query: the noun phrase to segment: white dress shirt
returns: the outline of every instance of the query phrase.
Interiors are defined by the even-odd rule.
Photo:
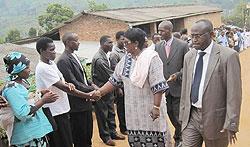
[[[195,65],[194,67],[193,74],[193,78],[194,80],[195,71],[197,62],[198,62],[199,57],[199,53],[202,52],[206,52],[206,53],[203,57],[203,67],[201,79],[199,89],[198,101],[196,103],[192,103],[192,105],[198,108],[202,108],[202,101],[204,86],[206,74],[207,72],[208,64],[211,53],[213,45],[213,41],[212,40],[210,44],[204,51],[198,50],[196,57]]]

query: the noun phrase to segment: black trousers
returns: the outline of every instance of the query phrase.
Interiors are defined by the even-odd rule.
[[[120,95],[116,90],[116,99],[117,103],[116,101],[117,107],[117,113],[119,121],[119,127],[121,132],[123,132],[127,131],[125,117],[125,108],[124,99],[124,95]],[[123,90],[123,94],[124,94],[124,90],[122,89]]]
[[[72,141],[72,137],[70,123],[69,114],[67,113],[65,113],[60,115],[54,116],[55,121],[57,125],[57,130],[54,131],[48,134],[49,138],[49,141],[50,147],[71,147],[73,146]]]
[[[89,111],[78,112],[74,112],[70,113],[70,120],[71,124],[72,134],[73,139],[74,147],[90,147],[92,146],[92,142],[93,130],[93,123],[92,110],[87,110]]]
[[[167,112],[171,122],[175,128],[175,131],[174,138],[176,142],[182,140],[181,135],[181,125],[179,119],[179,113],[180,101],[180,97],[175,97],[173,96],[169,93],[170,94],[166,95],[167,107]]]
[[[105,143],[112,138],[110,137],[116,135],[117,135],[116,128],[115,117],[114,104],[113,100],[107,100],[100,99],[102,100],[97,101],[95,105],[94,104],[96,116],[98,125],[99,133],[100,137],[103,141]]]

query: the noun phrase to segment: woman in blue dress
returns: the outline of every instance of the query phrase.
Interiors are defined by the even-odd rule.
[[[48,103],[54,102],[59,96],[49,91],[47,91],[40,99],[34,101],[30,104],[27,104],[30,83],[27,80],[29,76],[30,72],[30,60],[20,53],[14,52],[4,57],[4,61],[6,69],[6,71],[10,74],[7,81],[3,91],[2,96],[6,98],[14,115],[13,119],[14,118],[12,126],[12,130],[9,134],[10,140],[10,145],[13,147],[44,147],[47,145],[46,140],[44,136],[52,131],[53,131],[52,127],[48,120],[44,114],[41,108],[43,104]]]

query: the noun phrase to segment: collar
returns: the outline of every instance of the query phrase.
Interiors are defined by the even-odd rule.
[[[202,50],[204,51],[198,50],[197,54],[201,52],[205,52],[207,54],[205,55],[210,55],[211,54],[213,45],[213,41],[211,41],[210,45],[204,50]]]
[[[171,35],[171,37],[167,42],[169,45],[170,47],[173,41],[173,35]],[[164,40],[164,44],[166,44],[166,40]]]
[[[125,52],[125,48],[121,49],[119,48],[117,44],[114,46],[114,49],[118,52],[126,53]]]

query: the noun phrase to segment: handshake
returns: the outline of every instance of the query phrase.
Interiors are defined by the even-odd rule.
[[[99,89],[95,89],[95,90],[89,93],[90,99],[90,101],[99,101],[100,100],[102,96],[100,90]]]

